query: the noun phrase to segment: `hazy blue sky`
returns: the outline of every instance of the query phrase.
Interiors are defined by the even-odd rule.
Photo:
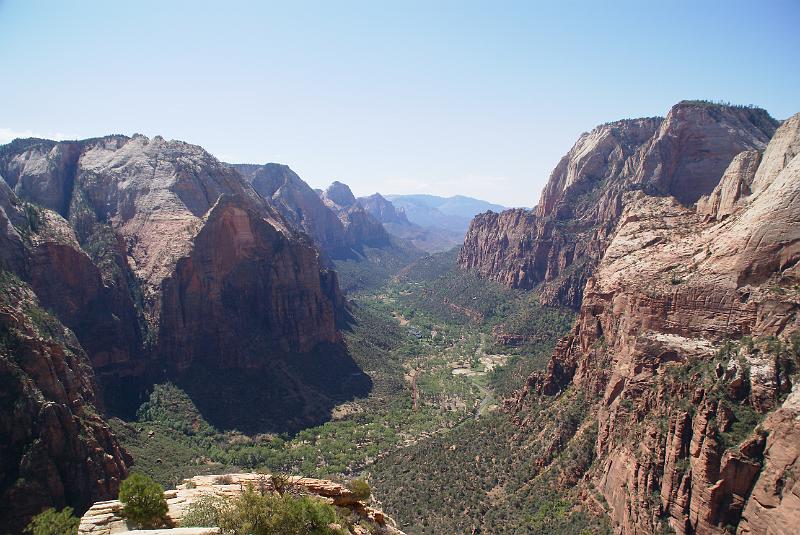
[[[678,100],[699,98],[761,105],[780,120],[800,110],[800,1],[474,2],[279,2],[267,5],[239,2],[123,2],[0,0],[0,143],[16,135],[80,138],[113,133],[157,135],[198,143],[225,161],[262,163],[272,161],[287,163],[313,186],[324,186],[335,178],[349,183],[356,194],[421,192],[471,195],[507,205],[534,205],[551,170],[581,132],[607,121],[628,117],[662,115]]]

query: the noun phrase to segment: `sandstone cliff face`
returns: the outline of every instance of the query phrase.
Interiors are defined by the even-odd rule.
[[[182,142],[139,136],[115,136],[77,142],[19,141],[0,149],[0,172],[21,198],[52,208],[69,221],[82,248],[49,246],[50,251],[32,256],[30,275],[35,291],[75,330],[99,372],[118,375],[120,368],[151,349],[155,358],[168,356],[167,370],[184,368],[197,347],[195,340],[203,339],[206,354],[214,348],[230,347],[234,367],[242,358],[238,348],[250,336],[244,328],[258,323],[265,345],[261,350],[262,360],[273,346],[305,352],[318,343],[336,342],[334,306],[339,299],[334,277],[323,269],[314,249],[277,214],[234,169],[221,163],[199,147]],[[228,301],[235,288],[244,295],[272,293],[257,312]],[[231,216],[232,202],[218,203],[222,195],[236,200],[246,217]],[[116,323],[107,325],[97,319],[95,310],[107,310]],[[225,249],[234,256],[221,262],[216,251]],[[296,284],[303,284],[294,296],[287,289]],[[220,327],[206,330],[202,322]],[[196,310],[209,315],[199,319]],[[151,346],[142,347],[146,337]],[[128,368],[141,371],[141,365]]]
[[[795,469],[800,450],[796,427],[800,417],[797,387],[792,391],[792,375],[797,369],[800,300],[797,295],[800,230],[800,159],[794,149],[800,136],[800,114],[782,123],[760,161],[757,153],[747,151],[734,158],[697,210],[672,196],[647,195],[651,190],[625,192],[619,220],[604,250],[603,257],[586,286],[578,320],[571,334],[559,343],[545,374],[535,374],[508,407],[522,421],[533,416],[526,411],[529,396],[558,394],[570,388],[586,393],[592,401],[591,417],[598,425],[594,464],[582,480],[589,496],[599,494],[619,533],[656,533],[667,524],[678,533],[791,533],[800,519]]]
[[[0,277],[0,389],[1,407],[14,407],[0,413],[0,500],[0,525],[11,532],[21,532],[29,517],[49,506],[59,508],[71,506],[77,510],[84,510],[95,501],[114,497],[131,461],[96,411],[99,401],[91,367],[86,355],[72,333],[41,308],[36,296],[24,282],[5,271]]]
[[[242,371],[229,382],[237,388],[226,396],[227,413],[244,411],[235,395],[247,389],[248,379],[267,378],[278,411],[264,411],[259,424],[281,431],[287,417],[296,419],[295,426],[323,420],[334,403],[369,390],[369,383],[341,345],[335,322],[344,307],[335,273],[322,267],[319,255],[308,237],[294,230],[237,172],[194,145],[158,138],[113,136],[76,142],[24,140],[0,147],[0,266],[5,277],[20,281],[41,307],[50,311],[75,334],[48,345],[22,325],[37,318],[38,308],[7,312],[16,323],[6,329],[27,333],[9,354],[4,372],[12,395],[0,410],[0,426],[14,436],[13,450],[2,454],[2,514],[14,503],[18,523],[47,505],[73,505],[79,512],[95,500],[113,496],[130,460],[90,405],[130,411],[125,402],[153,377],[169,375],[172,380],[201,368],[208,374],[220,369]],[[105,403],[95,389],[95,377],[108,394]],[[245,370],[262,370],[250,378]],[[310,378],[296,370],[308,369]]]
[[[288,166],[270,163],[262,166],[256,165],[233,165],[252,185],[255,190],[266,199],[293,225],[308,234],[327,255],[332,258],[346,257],[351,254],[343,225],[336,214],[324,204],[317,193],[295,173]]]
[[[321,196],[324,203],[337,214],[345,229],[346,241],[353,249],[360,250],[364,245],[374,248],[384,248],[392,246],[391,238],[379,220],[367,212],[356,199],[348,186],[335,180]]]
[[[411,225],[402,209],[397,209],[393,204],[377,192],[371,196],[358,198],[359,204],[370,214],[383,224]]]
[[[552,173],[536,208],[532,211],[516,210],[479,215],[472,221],[458,260],[463,268],[476,270],[480,275],[515,287],[529,289],[539,285],[544,301],[579,308],[585,283],[602,257],[628,198],[624,192],[641,190],[650,195],[672,196],[684,205],[691,205],[702,196],[711,194],[732,159],[744,150],[763,150],[778,124],[763,110],[683,102],[672,108],[665,118],[626,120],[603,125],[582,136]]]
[[[195,361],[220,368],[247,368],[268,366],[272,364],[265,355],[272,353],[308,353],[321,343],[335,343],[341,341],[334,320],[334,300],[329,297],[338,291],[334,278],[319,270],[316,251],[309,243],[288,243],[279,230],[265,224],[259,213],[238,198],[222,197],[205,217],[199,233],[194,237],[192,251],[178,261],[174,275],[164,281],[159,350],[167,365],[183,371]]]
[[[322,195],[322,198],[326,204],[338,211],[340,211],[349,207],[356,203],[356,199],[349,187],[345,184],[338,181],[334,181],[326,189]]]

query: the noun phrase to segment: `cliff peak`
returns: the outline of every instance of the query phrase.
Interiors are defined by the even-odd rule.
[[[346,184],[338,181],[333,181],[324,192],[323,197],[336,205],[340,208],[346,208],[352,205],[357,201],[351,190]]]
[[[474,219],[459,257],[461,266],[477,270],[480,275],[517,287],[530,288],[542,283],[544,300],[578,307],[585,283],[604,252],[610,236],[630,197],[626,192],[641,190],[648,196],[673,198],[688,208],[715,191],[734,158],[744,151],[763,152],[779,124],[762,109],[685,100],[673,106],[664,118],[630,119],[604,124],[581,136],[552,172],[537,207],[530,213],[516,211]],[[734,202],[728,192],[725,203]]]

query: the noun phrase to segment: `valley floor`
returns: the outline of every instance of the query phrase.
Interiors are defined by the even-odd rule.
[[[328,423],[292,434],[246,434],[233,430],[221,431],[208,423],[187,393],[171,383],[157,385],[134,421],[112,420],[113,428],[137,461],[135,466],[171,488],[188,476],[241,469],[280,472],[333,479],[365,477],[373,484],[374,495],[407,533],[580,533],[582,528],[603,529],[603,523],[575,508],[569,497],[547,490],[547,479],[526,482],[527,474],[537,473],[519,453],[519,448],[541,446],[514,426],[498,408],[503,398],[520,385],[532,370],[543,367],[556,340],[566,331],[572,319],[569,311],[539,306],[532,294],[516,292],[456,270],[454,253],[443,253],[422,259],[379,288],[361,291],[350,296],[353,316],[344,334],[351,355],[374,382],[371,395],[336,406]],[[498,333],[512,334],[516,345],[498,345]],[[580,410],[580,402],[566,411]]]

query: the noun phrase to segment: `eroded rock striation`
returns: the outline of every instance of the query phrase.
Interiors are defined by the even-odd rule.
[[[4,531],[21,533],[29,517],[48,507],[62,508],[68,505],[81,512],[94,502],[115,496],[132,460],[97,413],[101,405],[91,366],[87,357],[74,335],[54,317],[44,310],[33,291],[20,279],[6,271],[0,274],[0,404],[0,461],[0,524]]]
[[[351,253],[344,227],[335,212],[325,205],[319,195],[293,171],[286,165],[269,163],[264,165],[237,164],[233,165],[252,185],[255,190],[272,204],[289,222],[309,235],[317,244],[320,249],[332,258],[348,257]]]
[[[78,142],[18,141],[0,150],[0,173],[20,198],[56,211],[72,225],[79,246],[33,255],[29,268],[32,284],[44,302],[66,318],[79,317],[72,326],[101,375],[107,367],[118,368],[143,353],[143,339],[147,338],[155,358],[168,355],[167,367],[184,368],[198,349],[195,340],[202,339],[207,351],[226,346],[232,360],[217,363],[235,367],[246,359],[251,366],[275,345],[287,351],[308,351],[318,343],[337,343],[334,308],[337,298],[336,276],[323,268],[311,243],[298,233],[235,172],[199,147],[181,142],[137,135],[131,138],[116,136]],[[253,340],[240,336],[255,322],[273,346],[259,348],[245,359],[240,352]],[[228,299],[235,289],[264,297],[257,311]],[[134,332],[114,333],[114,325],[105,326],[90,315],[104,309],[117,319],[118,329],[130,329]],[[84,272],[98,281],[70,280]],[[97,307],[92,300],[95,293],[108,301]],[[68,269],[81,260],[86,269]],[[115,348],[111,339],[120,340],[123,347]],[[201,326],[196,310],[205,314]]]
[[[570,335],[560,341],[546,371],[532,375],[525,386],[506,406],[521,424],[536,416],[528,411],[530,401],[540,396],[558,396],[571,389],[585,394],[590,406],[587,422],[596,422],[598,431],[592,454],[595,461],[581,479],[587,502],[609,514],[618,533],[656,533],[668,526],[677,533],[792,533],[800,521],[798,490],[800,391],[794,383],[800,360],[800,298],[797,293],[800,253],[800,160],[797,156],[800,113],[780,125],[765,151],[739,143],[740,154],[715,160],[715,164],[676,165],[673,179],[640,182],[649,186],[620,192],[619,214],[584,289],[578,320]],[[751,110],[725,109],[712,117],[745,117],[755,127]],[[692,169],[718,178],[687,181],[685,173]],[[676,196],[665,189],[684,183],[691,190]],[[726,170],[718,168],[723,160],[729,160]]]
[[[577,309],[580,305],[584,286],[603,255],[629,197],[624,193],[639,190],[651,196],[670,196],[686,207],[692,205],[703,196],[711,194],[733,159],[743,151],[763,151],[778,124],[762,109],[724,106],[686,100],[674,106],[664,118],[625,120],[602,125],[583,135],[553,171],[536,208],[529,211],[520,209],[479,215],[472,222],[459,257],[462,268],[475,270],[481,275],[514,287],[529,289],[539,286],[545,302],[564,304]]]

